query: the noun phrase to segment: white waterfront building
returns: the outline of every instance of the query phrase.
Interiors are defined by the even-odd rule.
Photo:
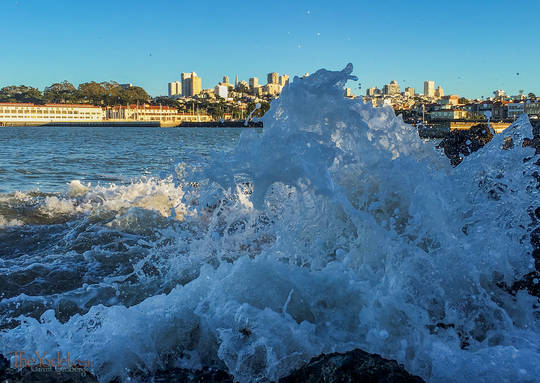
[[[53,104],[37,105],[29,103],[0,103],[0,124],[6,125],[9,124],[27,124],[64,122],[99,122],[104,120],[104,112],[102,108],[97,106],[80,104]]]

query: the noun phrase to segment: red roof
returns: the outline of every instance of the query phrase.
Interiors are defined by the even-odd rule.
[[[0,103],[0,106],[14,106],[35,107],[58,107],[79,108],[98,108],[100,107],[92,105],[86,104],[51,104],[39,105],[31,103]]]
[[[126,108],[133,109],[140,109],[167,110],[177,110],[177,108],[169,107],[169,106],[149,105],[145,104],[143,105],[139,105],[133,104],[128,106],[124,105],[118,105],[113,107],[113,109],[128,109]]]

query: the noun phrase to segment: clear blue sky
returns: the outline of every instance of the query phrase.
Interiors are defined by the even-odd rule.
[[[295,75],[312,72],[320,68],[340,69],[352,61],[361,86],[350,84],[355,94],[364,94],[366,87],[383,85],[394,78],[402,87],[411,86],[422,92],[423,81],[429,79],[441,85],[447,94],[455,93],[469,97],[490,96],[494,89],[503,89],[514,95],[520,89],[540,95],[540,0],[438,1],[419,0],[349,1],[259,1],[97,0],[89,1],[67,0],[0,0],[1,24],[0,86],[26,84],[42,89],[51,83],[67,80],[77,85],[82,82],[112,80],[142,86],[153,96],[166,94],[167,83],[179,79],[181,72],[195,71],[203,78],[203,88],[213,87],[225,74],[233,81],[236,74],[242,79],[254,76],[265,82],[267,73],[273,71]]]

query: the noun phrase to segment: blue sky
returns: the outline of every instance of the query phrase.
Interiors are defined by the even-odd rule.
[[[412,86],[422,93],[423,81],[429,79],[442,86],[447,94],[454,93],[470,97],[490,96],[494,89],[503,89],[514,95],[520,89],[540,95],[540,19],[540,0],[492,1],[458,0],[450,2],[414,0],[358,1],[247,1],[99,0],[87,1],[63,0],[0,0],[0,31],[2,46],[0,60],[0,86],[26,84],[42,89],[51,83],[67,80],[77,85],[82,82],[113,80],[142,86],[153,96],[166,94],[167,83],[179,79],[181,72],[195,71],[203,78],[203,88],[212,87],[225,75],[246,80],[255,75],[262,82],[270,71],[298,75],[321,68],[340,69],[352,61],[359,82],[350,85],[355,94],[364,94],[366,87],[383,85],[394,78],[403,87]]]

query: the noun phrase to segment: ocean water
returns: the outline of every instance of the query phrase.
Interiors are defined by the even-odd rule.
[[[357,100],[344,99],[342,88],[353,72],[350,65],[340,72],[321,70],[304,79],[295,78],[264,117],[264,131],[216,132],[213,154],[208,151],[208,134],[201,140],[185,136],[199,131],[125,130],[124,143],[112,136],[106,149],[97,144],[95,169],[69,163],[77,148],[63,160],[72,175],[48,176],[52,161],[44,161],[37,179],[8,180],[0,199],[0,353],[17,350],[59,352],[88,361],[103,382],[117,376],[126,381],[137,371],[151,372],[169,366],[195,368],[210,366],[229,370],[240,382],[274,381],[318,354],[360,348],[399,361],[411,372],[431,382],[466,381],[534,382],[540,374],[539,300],[522,290],[513,296],[503,287],[535,269],[529,239],[531,227],[530,208],[538,204],[534,150],[521,144],[532,133],[528,119],[520,119],[481,150],[469,156],[456,168],[429,142],[425,142],[389,108],[373,108]],[[153,157],[131,162],[129,157],[151,145]],[[165,140],[133,138],[129,135],[166,134]],[[105,163],[113,158],[126,162],[113,171]],[[44,190],[31,191],[39,180]],[[181,143],[195,149],[182,152]],[[22,163],[15,166],[24,170],[32,166]],[[81,149],[89,141],[79,140]]]

